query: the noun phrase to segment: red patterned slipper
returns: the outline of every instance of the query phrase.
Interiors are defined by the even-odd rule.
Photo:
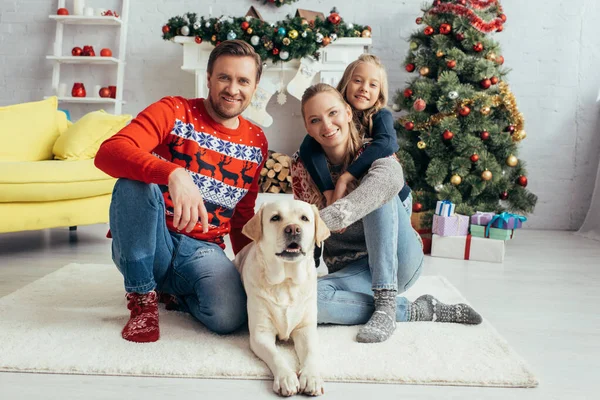
[[[129,320],[122,331],[122,337],[128,341],[137,342],[154,342],[158,340],[160,335],[159,330],[157,292],[153,291],[145,294],[129,293],[126,296],[128,302],[127,307],[131,312]]]

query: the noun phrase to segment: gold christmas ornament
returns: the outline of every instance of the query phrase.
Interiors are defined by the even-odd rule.
[[[512,155],[510,155],[506,160],[506,164],[511,167],[513,167],[517,166],[518,162],[518,158],[516,156]]]
[[[486,181],[490,181],[491,180],[493,176],[491,171],[487,170],[486,170],[482,172],[481,178]]]
[[[420,68],[419,72],[421,76],[426,76],[428,75],[430,71],[428,67],[424,67]]]
[[[361,36],[361,32],[357,30],[354,30],[353,32],[353,36],[358,37],[360,37]]]
[[[217,38],[216,35],[212,35],[211,40],[211,41],[216,42]]]
[[[462,178],[457,174],[456,174],[452,176],[450,180],[451,183],[456,186],[461,184],[462,180]]]
[[[418,47],[418,43],[417,43],[413,41],[414,42],[410,42],[410,49],[412,50],[416,50]]]
[[[371,36],[371,31],[370,31],[367,29],[366,29],[362,31],[361,36],[364,38],[370,38]]]
[[[252,34],[253,32],[253,30],[250,26],[249,29],[248,27],[246,31],[247,33],[248,34]]]
[[[284,44],[282,45],[288,46],[290,44],[291,40],[288,38],[283,38],[282,43]]]
[[[436,56],[439,58],[444,57],[445,53],[443,51],[439,50],[438,52],[437,50]]]
[[[425,142],[423,141],[419,141],[417,144],[418,149],[422,150],[426,148],[427,146]]]
[[[288,34],[289,38],[293,39],[297,39],[298,35],[299,35],[297,30],[290,30]]]
[[[483,106],[485,107],[482,107],[480,111],[482,115],[489,115],[491,111],[491,108],[487,106]]]
[[[486,59],[492,61],[496,61],[496,54],[492,52],[491,52],[486,55]]]

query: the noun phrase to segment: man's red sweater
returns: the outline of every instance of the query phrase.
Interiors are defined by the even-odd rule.
[[[165,97],[144,110],[127,126],[102,144],[95,158],[95,166],[113,177],[158,184],[162,191],[166,207],[166,222],[169,230],[176,231],[173,225],[173,205],[168,190],[168,176],[177,168],[184,167],[191,176],[202,196],[209,215],[209,230],[204,234],[200,220],[191,232],[184,234],[197,239],[216,243],[224,248],[223,237],[230,232],[233,249],[235,254],[251,241],[240,230],[253,215],[261,169],[267,157],[268,144],[262,129],[239,116],[238,129],[229,129],[213,120],[205,109],[203,99],[187,99],[180,97]]]

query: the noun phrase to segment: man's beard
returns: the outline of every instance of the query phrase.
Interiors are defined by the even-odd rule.
[[[212,108],[214,113],[218,115],[221,119],[230,119],[238,116],[242,114],[246,107],[243,107],[243,103],[241,101],[240,104],[240,112],[230,111],[228,111],[221,107],[218,103],[214,101],[212,96],[208,96],[211,107]]]

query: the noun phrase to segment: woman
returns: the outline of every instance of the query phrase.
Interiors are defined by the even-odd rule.
[[[387,340],[396,328],[396,321],[428,321],[476,324],[481,322],[481,316],[466,304],[447,305],[426,294],[412,302],[397,295],[412,286],[420,275],[424,257],[418,236],[410,224],[410,197],[403,206],[397,195],[404,183],[403,171],[395,155],[375,160],[366,174],[351,186],[349,194],[327,207],[325,198],[311,179],[298,153],[293,156],[292,172],[295,198],[317,205],[324,221],[333,233],[324,245],[324,259],[330,273],[318,280],[318,323],[351,325],[364,324],[357,336],[358,342],[381,342]],[[326,84],[318,84],[306,89],[302,99],[302,113],[307,133],[322,146],[334,182],[369,144],[362,141],[352,121],[351,108],[336,89]]]

